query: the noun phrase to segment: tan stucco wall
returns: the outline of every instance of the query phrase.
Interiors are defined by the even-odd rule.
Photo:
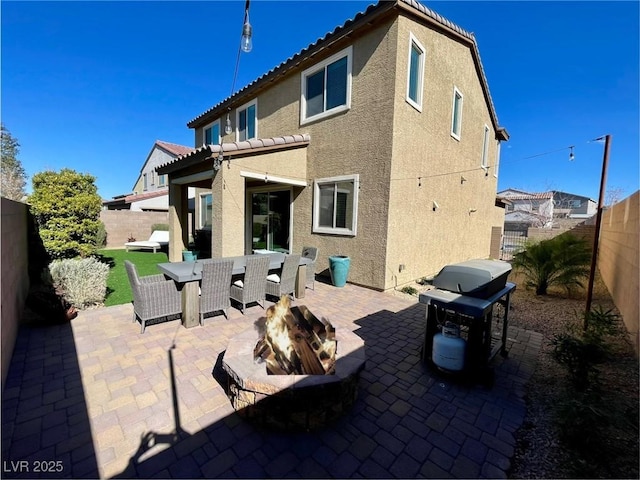
[[[311,141],[305,152],[307,170],[302,176],[308,180],[308,187],[295,189],[293,252],[300,251],[305,244],[319,247],[318,272],[327,269],[329,255],[340,254],[352,257],[349,281],[378,289],[386,289],[438,271],[445,264],[472,258],[489,257],[492,226],[502,226],[504,210],[494,207],[497,181],[494,169],[497,147],[495,133],[469,48],[404,18],[386,20],[370,31],[336,43],[272,84],[257,95],[257,136],[263,138],[302,133],[310,133]],[[230,169],[224,166],[214,181],[214,224],[222,227],[213,236],[213,255],[244,254],[245,180],[239,176],[239,170],[246,169],[284,176],[297,176],[295,162],[278,164],[269,158],[257,156],[232,161]],[[349,46],[353,46],[352,91],[350,110],[310,124],[300,126],[300,107],[301,71]],[[354,174],[360,175],[357,236],[342,236],[312,233],[313,183],[315,179]],[[427,49],[423,113],[416,112],[405,100],[410,29]],[[450,136],[451,108],[454,83],[464,94],[462,139],[459,143]],[[489,172],[480,169],[484,124],[490,127]],[[437,213],[430,210],[434,198],[441,205]],[[465,182],[450,172],[464,170]],[[195,131],[196,143],[203,134],[200,128]],[[223,142],[236,140],[232,135],[223,137]],[[398,271],[399,263],[407,266],[401,275]],[[235,109],[229,115],[235,123]]]
[[[492,227],[502,226],[505,211],[495,206],[497,180],[494,167],[497,153],[497,142],[490,115],[474,65],[470,48],[401,16],[398,23],[398,54],[396,63],[397,81],[395,95],[395,121],[389,205],[390,210],[385,288],[393,287],[423,276],[433,275],[446,264],[474,258],[489,257]],[[426,49],[422,113],[406,102],[406,89],[410,32]],[[463,93],[462,128],[459,142],[450,135],[454,86]],[[488,172],[481,168],[484,125],[489,126]],[[433,212],[433,200],[440,206]],[[400,264],[406,267],[400,272]]]
[[[603,213],[599,244],[598,267],[602,277],[616,305],[622,316],[637,354],[639,350],[639,325],[640,321],[639,306],[640,290],[639,286],[640,266],[639,258],[640,238],[639,234],[640,230],[639,216],[640,204],[640,190]]]
[[[1,234],[2,238],[1,251],[1,291],[0,300],[1,322],[1,380],[3,389],[6,380],[20,324],[25,302],[29,288],[27,208],[26,204],[1,197]]]
[[[100,220],[104,222],[107,235],[107,248],[125,248],[125,244],[130,236],[139,241],[148,240],[152,232],[152,226],[155,224],[168,224],[168,212],[150,212],[123,210],[102,210],[100,213]]]

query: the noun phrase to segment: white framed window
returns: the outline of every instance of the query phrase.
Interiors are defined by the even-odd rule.
[[[204,193],[200,195],[199,201],[200,205],[199,226],[201,228],[212,228],[212,193]]]
[[[300,121],[301,125],[350,109],[352,73],[352,47],[350,46],[319,63],[303,71],[301,75],[301,98]]]
[[[481,167],[486,170],[489,168],[488,163],[489,135],[489,127],[486,125],[484,125],[483,134],[483,145],[482,150]]]
[[[314,186],[313,232],[320,233],[356,236],[357,227],[358,193],[359,185],[359,174],[320,179],[316,180]]]
[[[255,99],[236,110],[236,141],[242,141],[257,138],[257,99]]]
[[[501,144],[499,140],[496,143],[496,155],[494,173],[494,178],[498,178],[499,167],[500,163],[501,148]]]
[[[148,189],[148,178],[146,173],[144,173],[143,176],[143,191],[149,190]]]
[[[454,86],[453,94],[452,113],[451,136],[460,141],[462,120],[463,102],[463,96],[461,92]]]
[[[205,145],[218,144],[220,143],[220,122],[219,120],[205,127],[203,133],[203,139]]]
[[[167,182],[167,174],[160,174],[162,175],[158,175],[158,186],[163,187],[161,186],[166,186]]]
[[[406,101],[419,111],[422,111],[422,107],[424,78],[425,49],[420,42],[416,39],[414,35],[410,33],[407,81],[407,90]]]
[[[569,208],[573,208],[572,209],[576,208],[580,208],[582,203],[580,199],[576,199],[572,200],[569,200],[568,203]]]

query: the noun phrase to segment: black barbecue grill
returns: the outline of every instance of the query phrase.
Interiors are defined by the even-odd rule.
[[[510,299],[511,294],[515,289],[515,284],[506,282],[512,267],[509,263],[495,260],[472,260],[445,266],[433,280],[434,289],[421,293],[418,300],[426,306],[426,326],[422,360],[442,370],[472,372],[485,369],[499,351],[505,357],[507,353],[506,345]]]

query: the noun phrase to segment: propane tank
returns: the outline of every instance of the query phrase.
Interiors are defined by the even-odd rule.
[[[446,322],[442,329],[442,333],[435,334],[433,338],[432,353],[432,360],[436,366],[444,370],[451,371],[459,371],[463,369],[464,365],[464,355],[466,343],[460,336],[460,328],[457,324],[450,322]]]

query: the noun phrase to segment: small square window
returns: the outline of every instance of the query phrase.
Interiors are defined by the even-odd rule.
[[[321,233],[356,236],[357,218],[358,190],[359,175],[350,175],[316,180],[314,184],[313,232]]]

